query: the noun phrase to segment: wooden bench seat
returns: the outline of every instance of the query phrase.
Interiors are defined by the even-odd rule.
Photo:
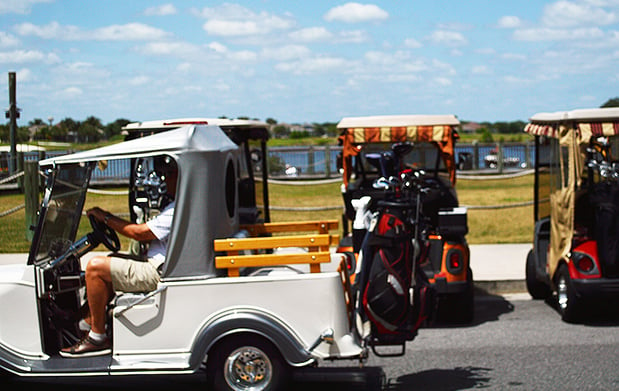
[[[309,264],[311,273],[320,273],[320,264],[331,262],[329,247],[338,243],[339,235],[330,235],[329,230],[338,229],[338,222],[334,220],[319,221],[272,223],[266,223],[242,226],[241,229],[247,230],[251,237],[245,238],[232,238],[218,239],[214,241],[214,251],[226,253],[215,258],[216,268],[224,268],[228,270],[228,276],[240,276],[239,268],[275,266],[299,264]],[[307,252],[276,254],[263,253],[266,250],[272,250],[284,248],[299,248],[307,248]],[[316,230],[317,234],[305,234],[274,236],[258,236],[264,234],[309,232]]]

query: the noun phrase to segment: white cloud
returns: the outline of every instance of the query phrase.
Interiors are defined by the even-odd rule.
[[[2,0],[0,3],[0,14],[14,13],[19,14],[29,14],[33,6],[40,3],[46,3],[54,1],[52,0]]]
[[[277,31],[288,30],[294,27],[295,23],[289,16],[283,17],[264,12],[256,13],[246,8],[239,5],[229,4],[225,4],[221,6],[210,8],[206,7],[197,13],[208,20],[203,24],[203,28],[208,34],[227,37],[236,37],[256,35],[265,35]]]
[[[311,27],[294,31],[289,34],[290,38],[296,41],[303,42],[313,42],[324,41],[329,40],[333,38],[333,34],[323,27]]]
[[[150,77],[143,75],[139,76],[138,76],[131,78],[128,82],[128,84],[134,86],[139,86],[147,84],[151,81]]]
[[[65,38],[70,40],[80,35],[79,29],[74,26],[60,26],[60,24],[56,22],[52,22],[43,26],[38,26],[31,23],[23,23],[15,26],[15,30],[19,35],[26,36],[35,36],[44,39],[55,39],[64,36]]]
[[[422,47],[422,44],[418,41],[412,38],[407,38],[406,40],[405,38],[404,45],[405,47],[413,49]]]
[[[496,53],[496,50],[492,48],[482,48],[475,50],[476,53],[484,55],[492,55]]]
[[[179,56],[180,57],[192,57],[195,53],[200,52],[200,48],[198,46],[194,45],[184,42],[151,42],[137,49],[143,54],[152,55]]]
[[[511,75],[506,75],[508,76],[503,77],[503,81],[510,84],[529,84],[533,82],[533,80],[525,78],[515,76]]]
[[[547,26],[556,27],[564,27],[587,26],[595,25],[597,26],[613,24],[619,21],[617,13],[605,10],[595,5],[585,4],[581,2],[561,0],[547,5],[544,9],[544,13],[542,17],[542,23]]]
[[[123,25],[114,25],[94,30],[92,34],[93,39],[101,41],[134,41],[157,40],[167,37],[169,34],[163,30],[139,23],[131,23]]]
[[[218,53],[226,53],[228,50],[228,48],[224,45],[218,42],[213,42],[209,44],[208,43],[207,47],[212,50]]]
[[[523,54],[511,53],[505,53],[501,55],[501,58],[506,60],[510,60],[525,61],[527,58],[527,56]]]
[[[164,4],[159,6],[150,7],[145,10],[144,14],[148,16],[164,16],[173,15],[177,13],[177,9],[176,8],[173,4],[169,3],[168,4]]]
[[[501,18],[500,18],[498,22],[497,23],[498,27],[503,28],[516,28],[521,26],[522,25],[522,21],[516,16],[505,16]]]
[[[43,62],[48,64],[52,64],[60,62],[59,58],[56,54],[52,53],[45,54],[45,53],[35,50],[13,50],[15,51],[4,52],[0,52],[0,64],[11,64],[34,63]]]
[[[18,45],[19,43],[19,39],[18,39],[14,36],[10,34],[0,31],[0,48],[5,48],[14,47]]]
[[[247,50],[241,50],[243,51],[231,52],[228,54],[228,58],[232,59],[233,61],[248,62],[253,62],[257,59],[257,55],[255,52]]]
[[[434,83],[444,87],[453,85],[452,80],[449,79],[444,77],[438,77],[434,78]]]
[[[133,41],[162,39],[169,35],[167,32],[141,23],[131,23],[123,25],[113,25],[93,30],[83,30],[77,26],[65,25],[61,25],[57,22],[52,22],[46,25],[40,26],[29,23],[24,23],[16,26],[15,29],[18,34],[24,36],[35,36],[44,39],[56,39],[70,41],[85,41],[89,40],[104,41]]]
[[[475,66],[471,69],[471,73],[478,75],[486,75],[491,74],[490,70],[487,66],[483,65],[477,65],[479,66]]]
[[[176,67],[177,71],[182,72],[188,72],[192,71],[193,67],[193,64],[186,62],[182,62],[184,63],[181,63]]]
[[[83,95],[83,91],[81,88],[75,87],[68,87],[60,91],[59,95],[64,98],[67,99],[75,98],[80,96]]]
[[[16,72],[16,75],[17,79],[20,83],[33,81],[36,79],[35,78],[32,71],[28,68],[24,68]]]
[[[285,45],[285,46],[273,48],[271,47],[263,49],[262,56],[267,59],[274,59],[280,61],[286,61],[295,60],[307,57],[311,55],[311,51],[307,47],[300,45]]]
[[[596,27],[589,28],[569,29],[558,29],[543,27],[545,28],[533,28],[516,30],[513,35],[514,39],[521,41],[553,41],[576,40],[581,40],[598,39],[604,37],[604,32],[600,29]]]
[[[351,31],[343,31],[337,34],[336,42],[341,43],[362,43],[368,41],[368,35],[365,31],[359,30],[355,30]]]
[[[374,21],[381,21],[386,20],[389,16],[389,14],[378,6],[371,4],[363,4],[352,2],[350,2],[343,5],[332,8],[325,14],[324,19],[328,21],[339,21],[349,23],[354,23]]]
[[[342,58],[331,57],[326,57],[306,58],[301,61],[283,62],[276,65],[275,68],[280,71],[292,73],[297,75],[304,74],[311,74],[327,72],[336,69],[343,68],[348,62]]]
[[[436,44],[444,45],[452,47],[457,46],[462,46],[468,44],[468,40],[459,32],[444,30],[438,30],[433,32],[429,39]]]

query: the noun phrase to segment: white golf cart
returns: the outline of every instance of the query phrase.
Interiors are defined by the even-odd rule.
[[[338,226],[334,221],[294,223],[269,223],[257,218],[253,178],[246,141],[267,132],[255,123],[246,123],[244,127],[201,125],[188,125],[164,131],[106,147],[44,160],[40,164],[48,179],[27,264],[2,266],[0,272],[0,369],[18,376],[127,375],[151,373],[183,374],[196,372],[206,365],[207,380],[214,389],[275,389],[285,383],[292,367],[308,366],[321,359],[364,359],[367,351],[354,332],[347,272],[343,256],[329,252],[329,246],[338,242],[329,232]],[[161,281],[155,291],[136,294],[119,293],[109,304],[107,329],[113,344],[111,354],[97,357],[65,358],[59,355],[59,349],[72,345],[80,337],[77,325],[85,299],[82,265],[88,253],[102,243],[115,253],[120,247],[115,233],[103,224],[92,223],[92,232],[76,239],[92,172],[117,159],[130,161],[129,211],[134,221],[155,214],[162,203],[162,191],[152,160],[161,156],[175,159],[179,170],[175,215]],[[280,255],[273,250],[282,247],[305,247],[307,251]]]

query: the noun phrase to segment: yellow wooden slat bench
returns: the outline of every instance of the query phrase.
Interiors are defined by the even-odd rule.
[[[330,235],[329,230],[338,228],[337,220],[321,221],[272,223],[266,223],[242,226],[241,229],[247,230],[252,237],[246,238],[227,238],[214,240],[214,251],[219,252],[225,252],[227,255],[215,256],[216,267],[228,269],[228,276],[235,277],[240,275],[239,269],[246,267],[259,267],[298,264],[309,264],[311,273],[320,273],[320,263],[330,263],[331,257],[329,246],[337,243],[339,239],[338,235]],[[269,254],[240,254],[241,251],[255,251],[291,247],[303,247],[309,251],[305,253]],[[290,235],[269,237],[259,236],[265,234],[275,233],[306,232],[317,231],[317,234]]]

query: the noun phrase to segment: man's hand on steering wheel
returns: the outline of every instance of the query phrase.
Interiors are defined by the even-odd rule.
[[[116,252],[120,250],[120,241],[117,233],[106,224],[105,220],[109,213],[104,211],[98,206],[87,211],[87,215],[89,219],[94,232],[93,232],[96,239],[111,251]]]

